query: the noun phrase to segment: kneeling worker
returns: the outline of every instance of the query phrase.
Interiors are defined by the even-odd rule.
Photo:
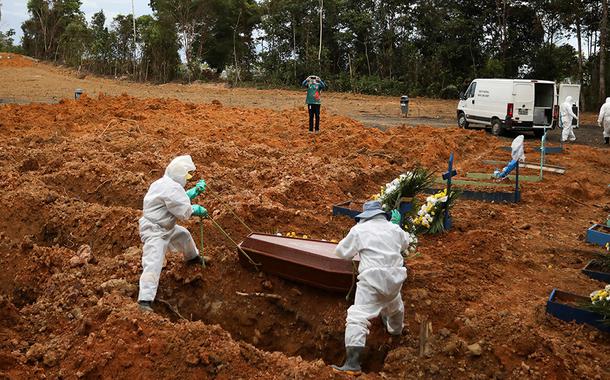
[[[337,370],[353,374],[360,372],[360,356],[365,346],[370,324],[370,320],[380,315],[387,331],[393,335],[400,335],[403,329],[404,307],[401,295],[401,287],[407,276],[402,252],[407,250],[410,242],[408,234],[399,227],[400,215],[397,210],[393,210],[390,223],[379,201],[369,201],[364,204],[362,213],[357,215],[358,224],[353,227],[345,238],[337,245],[335,253],[340,258],[350,260],[358,253],[360,257],[359,272],[354,304],[347,311],[345,336],[346,360],[343,366],[332,366]]]
[[[143,215],[139,221],[140,240],[144,243],[142,259],[143,272],[140,278],[138,302],[141,310],[152,311],[152,302],[155,298],[165,255],[167,250],[182,252],[187,264],[201,264],[203,260],[190,233],[186,228],[176,225],[176,220],[185,220],[192,216],[208,217],[207,209],[199,205],[191,205],[190,200],[205,191],[206,184],[204,180],[200,180],[193,189],[185,191],[186,181],[191,178],[190,172],[196,169],[191,157],[187,155],[175,157],[167,167],[164,176],[151,184],[143,202]]]

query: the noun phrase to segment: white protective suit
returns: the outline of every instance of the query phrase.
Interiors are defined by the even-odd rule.
[[[598,125],[603,126],[603,138],[610,138],[610,97],[607,97],[605,103],[601,106],[598,118]]]
[[[562,128],[562,141],[568,141],[566,140],[575,141],[576,139],[573,130],[573,126],[572,124],[573,118],[579,118],[574,113],[572,109],[573,105],[573,100],[571,96],[567,96],[564,102],[560,107],[560,113]]]
[[[140,237],[144,245],[142,259],[143,272],[140,278],[140,285],[138,301],[153,301],[156,295],[160,275],[167,249],[184,253],[185,261],[196,257],[199,253],[195,243],[187,229],[176,224],[176,220],[186,220],[192,215],[191,202],[184,189],[188,172],[196,169],[190,156],[178,156],[168,166],[163,177],[151,184],[143,202],[143,216],[139,219]]]
[[[522,162],[525,161],[524,146],[524,135],[519,135],[512,141],[511,146],[511,156],[512,160],[517,160]]]
[[[388,221],[383,213],[369,219],[364,219],[352,228],[346,237],[340,241],[336,248],[335,254],[342,259],[352,259],[356,254],[360,254],[359,274],[354,304],[347,311],[345,338],[345,346],[364,347],[369,330],[370,320],[380,315],[386,319],[386,328],[390,334],[400,334],[403,328],[404,314],[404,307],[400,292],[403,283],[407,277],[407,272],[401,252],[407,249],[409,244],[409,235],[398,226]]]

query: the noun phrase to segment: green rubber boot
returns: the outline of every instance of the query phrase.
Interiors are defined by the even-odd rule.
[[[364,348],[365,347],[351,346],[346,346],[346,358],[345,363],[341,367],[334,365],[331,366],[334,370],[343,372],[351,375],[355,375],[361,372],[360,360],[360,356]]]

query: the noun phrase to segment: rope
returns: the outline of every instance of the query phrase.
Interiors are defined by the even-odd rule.
[[[200,217],[199,219],[200,233],[200,254],[202,261],[202,268],[204,268],[206,267],[204,255],[204,246],[203,227],[203,218]]]
[[[228,211],[244,226],[248,229],[249,233],[253,233],[254,232],[237,214],[224,202],[220,199],[216,193],[211,189],[210,189],[208,185],[207,189],[210,194],[211,195]]]
[[[218,228],[220,232],[234,244],[237,248],[249,261],[258,271],[258,266],[263,265],[255,262],[228,234],[224,230],[213,218],[209,217],[210,221]]]
[[[352,283],[349,291],[345,298],[347,302],[350,299],[356,283],[356,279],[357,267],[355,261],[352,260]]]

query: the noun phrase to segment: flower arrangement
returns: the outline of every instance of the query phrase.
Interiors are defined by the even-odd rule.
[[[298,236],[296,232],[291,231],[284,234],[283,236],[295,238],[309,239],[309,236],[305,234],[302,235],[302,237]],[[278,236],[282,236],[282,233],[279,232],[275,234]]]
[[[299,236],[296,232],[292,231],[291,231],[284,234],[283,234],[280,232],[276,232],[275,235],[278,236],[282,236],[294,238],[307,239],[311,239],[311,237],[305,234],[304,234],[301,236]],[[328,241],[332,243],[338,243],[338,241],[334,239],[332,239]],[[329,240],[323,239],[320,240],[323,241],[327,241]]]
[[[380,188],[380,193],[373,196],[372,198],[381,202],[382,206],[386,212],[396,209],[400,206],[401,199],[405,197],[414,197],[425,189],[431,186],[434,182],[434,173],[433,173],[422,167],[416,167],[416,168],[401,175]]]
[[[417,230],[411,218],[405,218],[407,219],[404,224],[403,228],[409,237],[409,245],[406,251],[401,253],[405,259],[417,256],[417,244],[418,246]]]
[[[426,198],[426,203],[422,205],[413,222],[418,232],[433,234],[445,231],[444,227],[445,209],[451,209],[459,195],[459,192],[453,190],[447,195],[447,189],[443,190]]]
[[[610,285],[606,285],[605,289],[598,290],[591,293],[590,296],[591,303],[586,305],[585,304],[585,308],[590,311],[597,313],[603,316],[602,321],[606,324],[610,325]]]

